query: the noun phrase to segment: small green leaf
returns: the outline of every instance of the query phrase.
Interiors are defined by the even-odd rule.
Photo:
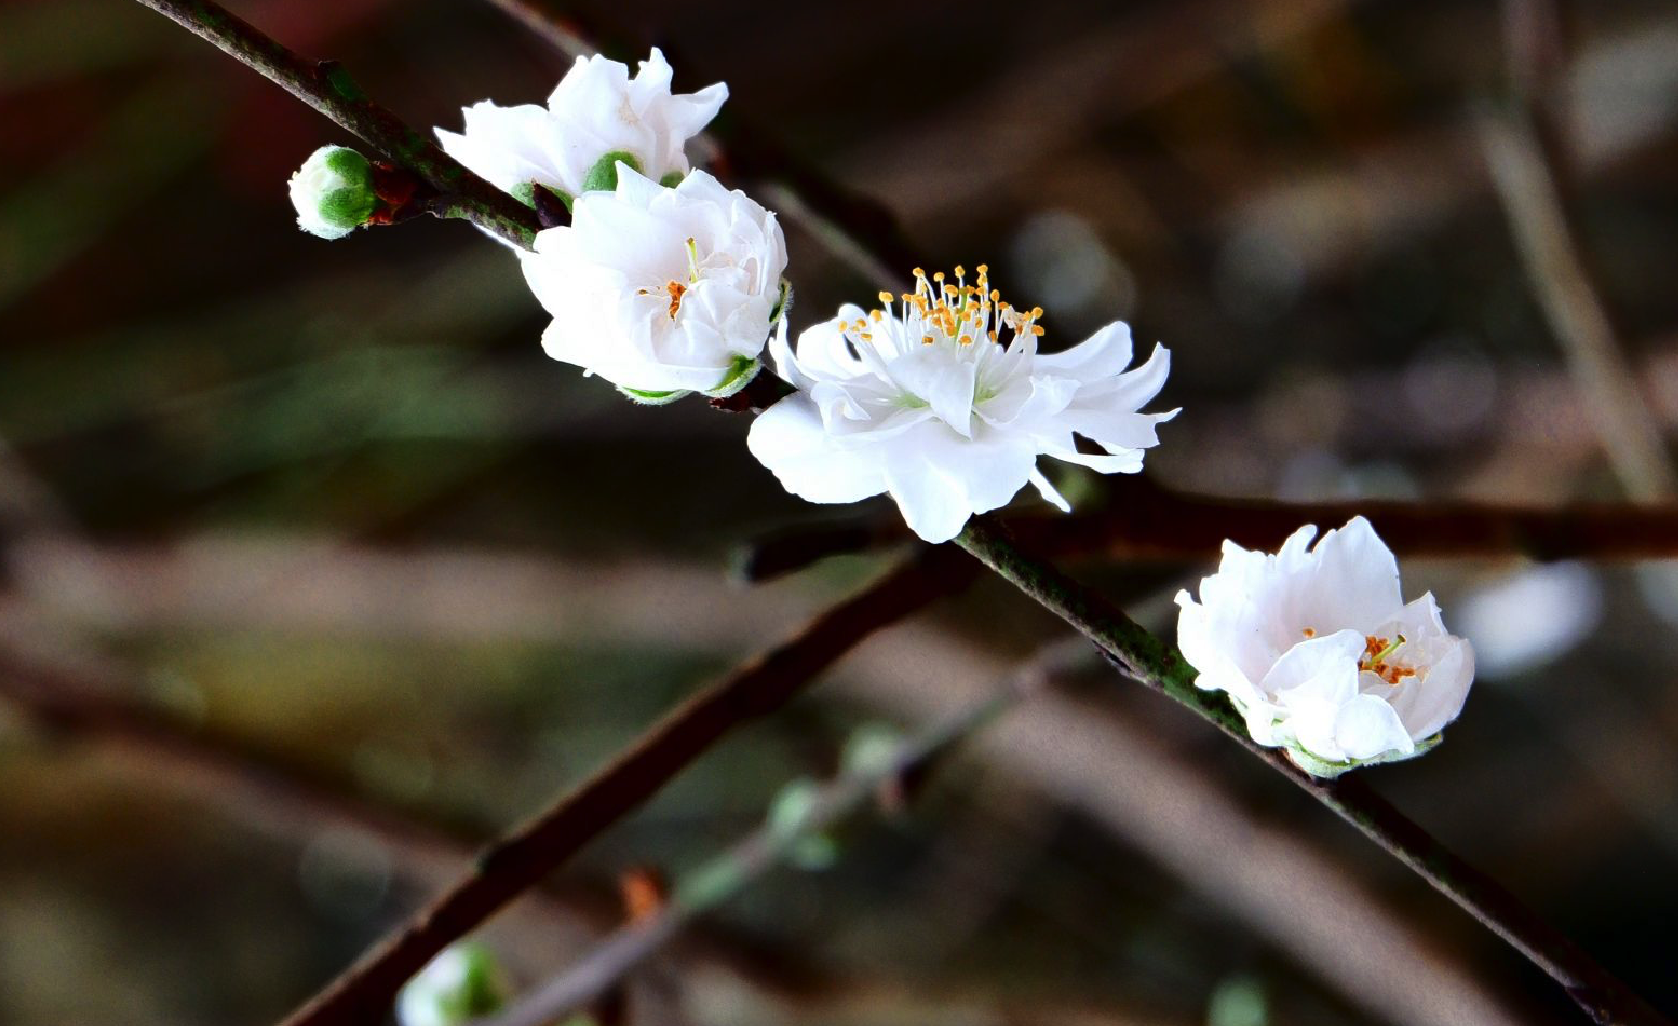
[[[581,187],[582,191],[613,191],[618,187],[618,163],[625,164],[638,173],[642,170],[641,165],[632,153],[622,150],[615,150],[606,153],[593,164],[585,176]]]

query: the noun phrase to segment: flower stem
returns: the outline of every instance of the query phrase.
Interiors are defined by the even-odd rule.
[[[1157,638],[1094,591],[1045,562],[1021,551],[993,517],[974,517],[955,541],[973,556],[1087,637],[1131,677],[1183,704],[1238,741],[1405,864],[1558,982],[1594,1023],[1651,1026],[1669,1023],[1568,939],[1529,910],[1491,878],[1472,867],[1357,779],[1315,780],[1291,765],[1279,750],[1261,747],[1250,739],[1240,717],[1221,695],[1196,689],[1193,670],[1175,646]]]
[[[489,184],[443,152],[429,137],[405,124],[390,111],[370,100],[343,68],[333,62],[310,62],[211,0],[137,0],[145,6],[159,12],[277,84],[401,166],[410,169],[442,196],[429,207],[438,216],[463,218],[518,247],[529,249],[539,228],[534,212]]]

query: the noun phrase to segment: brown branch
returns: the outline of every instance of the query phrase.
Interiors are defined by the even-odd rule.
[[[841,657],[857,641],[965,585],[974,576],[956,551],[937,549],[925,551],[815,619],[794,636],[698,694],[667,715],[593,777],[481,855],[472,870],[290,1018],[286,1026],[354,1026],[381,1020],[400,987],[451,942],[469,932],[517,895],[542,880],[587,843],[649,797],[734,728],[777,709]]]
[[[1134,561],[1194,561],[1215,558],[1226,538],[1251,549],[1272,550],[1301,525],[1337,526],[1359,514],[1367,517],[1390,547],[1400,556],[1461,557],[1523,556],[1534,559],[1640,559],[1678,556],[1678,505],[1580,504],[1553,508],[1461,502],[1417,502],[1358,500],[1304,503],[1191,495],[1164,489],[1144,478],[1115,480],[1108,488],[1102,510],[1073,516],[1025,515],[1009,519],[1009,530],[1036,551],[1060,557],[1095,557]],[[750,546],[740,559],[741,572],[748,580],[763,581],[797,570],[828,556],[902,543],[911,537],[897,515],[883,518],[858,518],[770,534]]]
[[[489,184],[442,151],[430,137],[408,126],[389,110],[371,101],[337,63],[308,61],[211,0],[138,0],[277,84],[401,166],[411,170],[442,195],[430,210],[438,215],[463,218],[518,247],[528,249],[539,227],[535,212]]]

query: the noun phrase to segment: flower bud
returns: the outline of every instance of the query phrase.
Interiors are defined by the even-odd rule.
[[[457,1026],[498,1012],[508,1000],[510,986],[504,973],[488,949],[476,942],[453,945],[440,954],[404,986],[398,997],[397,1016],[401,1026]]]
[[[830,868],[838,859],[838,845],[830,834],[809,829],[823,790],[820,784],[808,778],[798,778],[785,785],[772,802],[768,818],[769,830],[783,841],[790,842],[787,852],[788,861],[799,868],[812,871]]]
[[[355,150],[336,145],[317,149],[288,182],[290,195],[298,216],[298,225],[305,231],[328,240],[341,238],[363,224],[374,211],[377,202],[372,169],[367,159]]]

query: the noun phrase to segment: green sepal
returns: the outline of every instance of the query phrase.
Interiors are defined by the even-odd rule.
[[[761,367],[760,361],[756,358],[737,354],[732,357],[729,368],[716,386],[703,394],[715,398],[722,398],[733,395],[743,389],[754,379]]]
[[[681,172],[672,171],[667,173],[659,179],[659,184],[666,188],[674,188],[679,185],[685,180],[686,175]]]
[[[542,185],[535,182],[525,182],[514,186],[510,191],[510,195],[527,207],[536,208],[537,204],[537,190],[541,189],[561,202],[568,213],[572,211],[574,196],[560,189]]]
[[[593,164],[585,176],[581,186],[581,191],[615,191],[618,183],[618,166],[621,162],[640,174],[642,166],[632,153],[622,150],[615,150],[606,153]]]
[[[1290,760],[1310,776],[1321,779],[1332,779],[1348,771],[1364,767],[1408,760],[1426,754],[1442,740],[1442,732],[1417,743],[1411,752],[1403,752],[1396,750],[1364,760],[1331,761],[1323,759],[1297,746],[1288,746],[1286,750]]]
[[[638,404],[653,406],[667,405],[676,401],[689,394],[689,390],[657,391],[645,391],[622,386],[617,386],[620,392]]]
[[[775,326],[790,309],[793,297],[792,285],[788,279],[783,278],[780,283],[779,293],[776,301],[771,310],[769,322],[771,326]]]

